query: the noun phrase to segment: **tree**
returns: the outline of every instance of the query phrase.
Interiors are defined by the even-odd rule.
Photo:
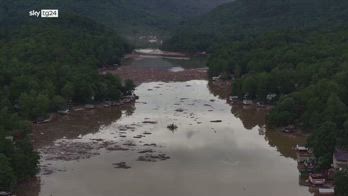
[[[61,93],[63,97],[67,100],[71,100],[74,96],[74,87],[72,83],[71,82],[67,82],[61,90]]]
[[[343,129],[340,129],[338,133],[337,144],[340,148],[347,149],[348,149],[348,120],[346,120],[343,126]]]
[[[52,98],[51,103],[51,109],[55,111],[63,109],[66,109],[67,105],[66,101],[62,96],[56,95]]]
[[[242,90],[244,94],[248,94],[248,97],[251,98],[255,98],[257,87],[258,83],[257,85],[257,80],[252,76],[250,77],[246,77],[248,78],[244,79],[242,86]]]
[[[347,107],[340,99],[337,95],[338,94],[331,94],[327,101],[326,108],[323,114],[326,120],[331,121],[335,123],[339,126],[343,125],[343,122],[346,120],[347,116]]]
[[[309,147],[313,148],[313,152],[316,157],[318,158],[319,162],[319,167],[325,169],[329,168],[331,164],[332,160],[332,156],[336,146],[336,137],[337,135],[336,124],[330,121],[326,121],[312,134],[308,141]]]
[[[18,180],[23,180],[27,178],[35,175],[38,171],[38,162],[39,158],[38,154],[34,151],[29,139],[25,138],[17,142],[16,146],[17,146],[11,160],[13,169]]]
[[[0,190],[5,191],[12,191],[14,188],[16,184],[16,178],[10,163],[8,159],[5,155],[0,153]]]
[[[124,86],[124,90],[125,94],[129,95],[132,94],[133,90],[134,92],[135,86],[135,85],[133,81],[128,79],[126,81],[125,79]]]
[[[47,95],[45,94],[38,94],[35,100],[35,104],[33,109],[32,107],[32,115],[34,118],[41,117],[45,117],[49,111],[50,101]]]
[[[35,106],[35,96],[33,92],[29,93],[31,94],[26,93],[22,93],[19,98],[19,103],[20,111],[22,115],[23,116],[28,118],[33,119],[32,112],[32,110]]]
[[[291,124],[293,124],[297,114],[296,113],[296,104],[294,98],[287,96],[280,100],[276,107],[272,111],[267,117],[268,122],[272,125],[281,126],[285,126]]]
[[[348,196],[348,185],[347,187],[348,181],[348,171],[347,169],[342,171],[337,172],[336,176],[335,177],[335,195],[338,196]]]

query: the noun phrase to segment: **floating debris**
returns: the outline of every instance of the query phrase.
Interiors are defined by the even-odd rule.
[[[175,110],[177,112],[183,112],[185,110],[180,108]]]
[[[103,139],[90,139],[90,140],[99,142],[104,141]]]
[[[155,155],[151,154],[147,154],[143,156],[139,156],[137,160],[138,161],[153,162],[159,161],[157,160],[164,161],[170,159],[170,157],[165,154],[161,154]]]
[[[160,154],[155,157],[161,160],[166,160],[171,158],[165,154]],[[152,155],[152,157],[153,157],[153,156]]]
[[[151,153],[155,152],[151,149],[146,149],[148,150],[144,150],[137,152],[142,154],[147,153]]]
[[[141,135],[137,135],[132,138],[134,138],[139,139],[145,136]]]
[[[143,121],[144,124],[157,124],[157,121],[150,121],[146,120],[148,121]]]
[[[48,146],[44,148],[40,149],[40,153],[46,154],[45,155],[44,159],[47,160],[58,160],[69,161],[83,159],[87,159],[100,154],[98,150],[103,148],[107,148],[111,146],[115,145],[115,142],[95,142],[97,141],[89,142],[75,142],[61,141],[56,143],[52,146]]]
[[[126,142],[122,145],[129,146],[136,146],[136,144],[131,141],[128,141]]]
[[[116,166],[113,168],[126,169],[132,168],[125,163],[127,162],[121,162],[117,163],[113,163],[112,165]]]
[[[146,156],[139,156],[137,160],[137,161],[152,162],[156,162],[156,160],[151,158],[149,155],[144,155]]]
[[[213,120],[209,122],[215,123],[219,123],[223,121],[221,120]]]
[[[172,131],[176,130],[178,127],[178,126],[173,123],[169,125],[168,124],[167,128]]]
[[[144,146],[151,146],[156,147],[158,145],[154,143],[149,144],[145,143],[147,144],[144,144]]]
[[[128,151],[129,149],[128,148],[124,148],[120,146],[116,145],[114,146],[110,146],[106,148],[107,150],[112,151]]]

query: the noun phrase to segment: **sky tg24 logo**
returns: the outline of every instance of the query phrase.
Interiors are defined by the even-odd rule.
[[[40,16],[42,17],[40,18],[58,18],[59,14],[59,10],[57,9],[43,9],[40,11],[33,10],[29,11],[29,16],[41,17]]]

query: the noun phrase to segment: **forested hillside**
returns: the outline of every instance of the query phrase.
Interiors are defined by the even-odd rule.
[[[345,24],[348,19],[348,1],[342,0],[250,0],[236,0],[236,1],[222,5],[203,16],[189,21],[178,27],[176,32],[173,37],[164,44],[163,48],[170,50],[193,51],[201,51],[210,50],[221,42],[240,40],[246,39],[267,32],[279,30],[296,30],[322,28],[326,29],[331,28]]]
[[[59,8],[61,13],[68,12],[73,12],[80,15],[88,17],[98,22],[113,28],[118,32],[128,36],[138,34],[167,33],[182,21],[190,17],[199,15],[207,12],[218,5],[232,0],[187,0],[183,1],[175,0],[97,0],[99,1],[91,0],[78,1],[70,0],[3,0],[0,4],[0,19],[1,17],[1,13],[7,12],[11,12],[13,17],[19,15],[27,16],[29,10],[35,9],[38,10],[48,8]]]
[[[36,121],[47,118],[48,113],[67,108],[68,103],[89,103],[94,101],[111,100],[118,100],[122,92],[128,91],[119,78],[110,75],[102,76],[97,73],[98,66],[102,65],[119,63],[121,57],[132,49],[129,45],[111,30],[88,19],[73,15],[66,14],[58,19],[39,20],[35,19],[28,19],[14,22],[6,21],[7,24],[2,24],[0,31],[0,129],[0,190],[7,191],[13,190],[16,183],[36,174],[37,170],[38,155],[33,151],[29,136],[32,121]]]

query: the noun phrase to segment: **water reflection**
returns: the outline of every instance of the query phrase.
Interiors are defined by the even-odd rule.
[[[268,111],[263,109],[258,108],[254,106],[253,106],[233,105],[231,111],[234,115],[235,116],[241,119],[242,122],[244,127],[249,130],[253,129],[256,125],[257,126],[261,127],[265,125],[265,118]]]
[[[298,144],[306,144],[306,137],[283,134],[277,130],[266,129],[266,131],[262,131],[261,135],[265,134],[264,138],[270,146],[275,147],[283,156],[291,158],[296,160],[296,154],[293,148]],[[231,111],[234,116],[240,119],[246,129],[251,130],[255,129],[260,130],[260,128],[265,126],[266,117],[269,110],[263,108],[259,108],[255,106],[247,106],[239,104],[231,106]],[[227,99],[230,95],[232,91],[223,90],[230,87],[229,83],[224,83],[209,82],[208,85],[209,89],[214,95],[224,99]]]
[[[208,86],[209,91],[215,96],[219,97],[221,99],[228,99],[228,98],[231,94],[231,88],[232,90],[231,83],[232,82],[226,81],[220,81],[214,82],[210,81],[207,86]]]
[[[266,136],[265,138],[268,142],[270,146],[277,148],[277,149],[283,156],[288,157],[289,157],[295,160],[296,158],[296,153],[294,149],[295,148],[297,144],[302,145],[306,144],[306,137],[283,134],[277,130],[270,130],[266,132]]]

